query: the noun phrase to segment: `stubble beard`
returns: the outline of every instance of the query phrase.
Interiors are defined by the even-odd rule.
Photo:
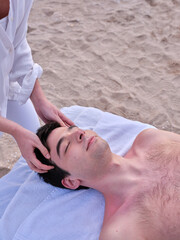
[[[107,142],[103,140],[100,144],[98,144],[96,149],[95,150],[92,154],[92,158],[95,159],[95,164],[96,162],[95,166],[97,166],[97,170],[98,169],[102,168],[103,171],[104,166],[105,168],[107,164],[108,164],[110,160],[112,155],[111,152],[110,148]]]

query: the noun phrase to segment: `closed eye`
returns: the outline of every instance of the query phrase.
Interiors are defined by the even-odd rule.
[[[66,153],[69,147],[70,143],[71,142],[69,142],[66,147],[65,149],[65,153]]]

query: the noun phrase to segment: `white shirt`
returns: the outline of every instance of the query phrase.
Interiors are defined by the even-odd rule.
[[[5,31],[7,27],[8,17],[4,17],[6,18],[0,19],[0,24],[3,28]]]
[[[4,29],[4,25],[0,24],[0,115],[6,117],[8,99],[15,100],[19,102],[20,104],[24,104],[30,96],[34,86],[36,79],[40,77],[42,73],[42,69],[39,65],[34,63],[32,59],[31,50],[28,44],[26,39],[27,29],[27,23],[29,15],[33,0],[10,0],[10,8],[8,17],[7,22],[7,27]]]

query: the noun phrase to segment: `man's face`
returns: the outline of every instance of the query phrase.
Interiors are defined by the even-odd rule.
[[[70,173],[71,177],[82,180],[88,181],[94,179],[94,181],[98,177],[102,175],[107,165],[111,158],[111,152],[109,146],[106,141],[101,138],[94,132],[90,130],[82,130],[75,126],[70,127],[61,127],[54,129],[48,137],[47,141],[48,147],[49,145],[50,151],[51,159],[55,162],[57,166]]]

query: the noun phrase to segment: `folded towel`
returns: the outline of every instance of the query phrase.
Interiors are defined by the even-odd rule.
[[[31,171],[22,156],[8,175],[0,179],[0,239],[5,240],[68,240],[98,240],[103,220],[104,210],[104,199],[101,193],[93,189],[76,191],[57,188],[43,182],[36,173]],[[112,152],[123,156],[131,146],[136,136],[143,130],[152,127],[150,125],[126,119],[122,117],[93,108],[76,106],[63,108],[62,112],[75,122],[76,125],[83,129],[92,129],[109,142]]]

